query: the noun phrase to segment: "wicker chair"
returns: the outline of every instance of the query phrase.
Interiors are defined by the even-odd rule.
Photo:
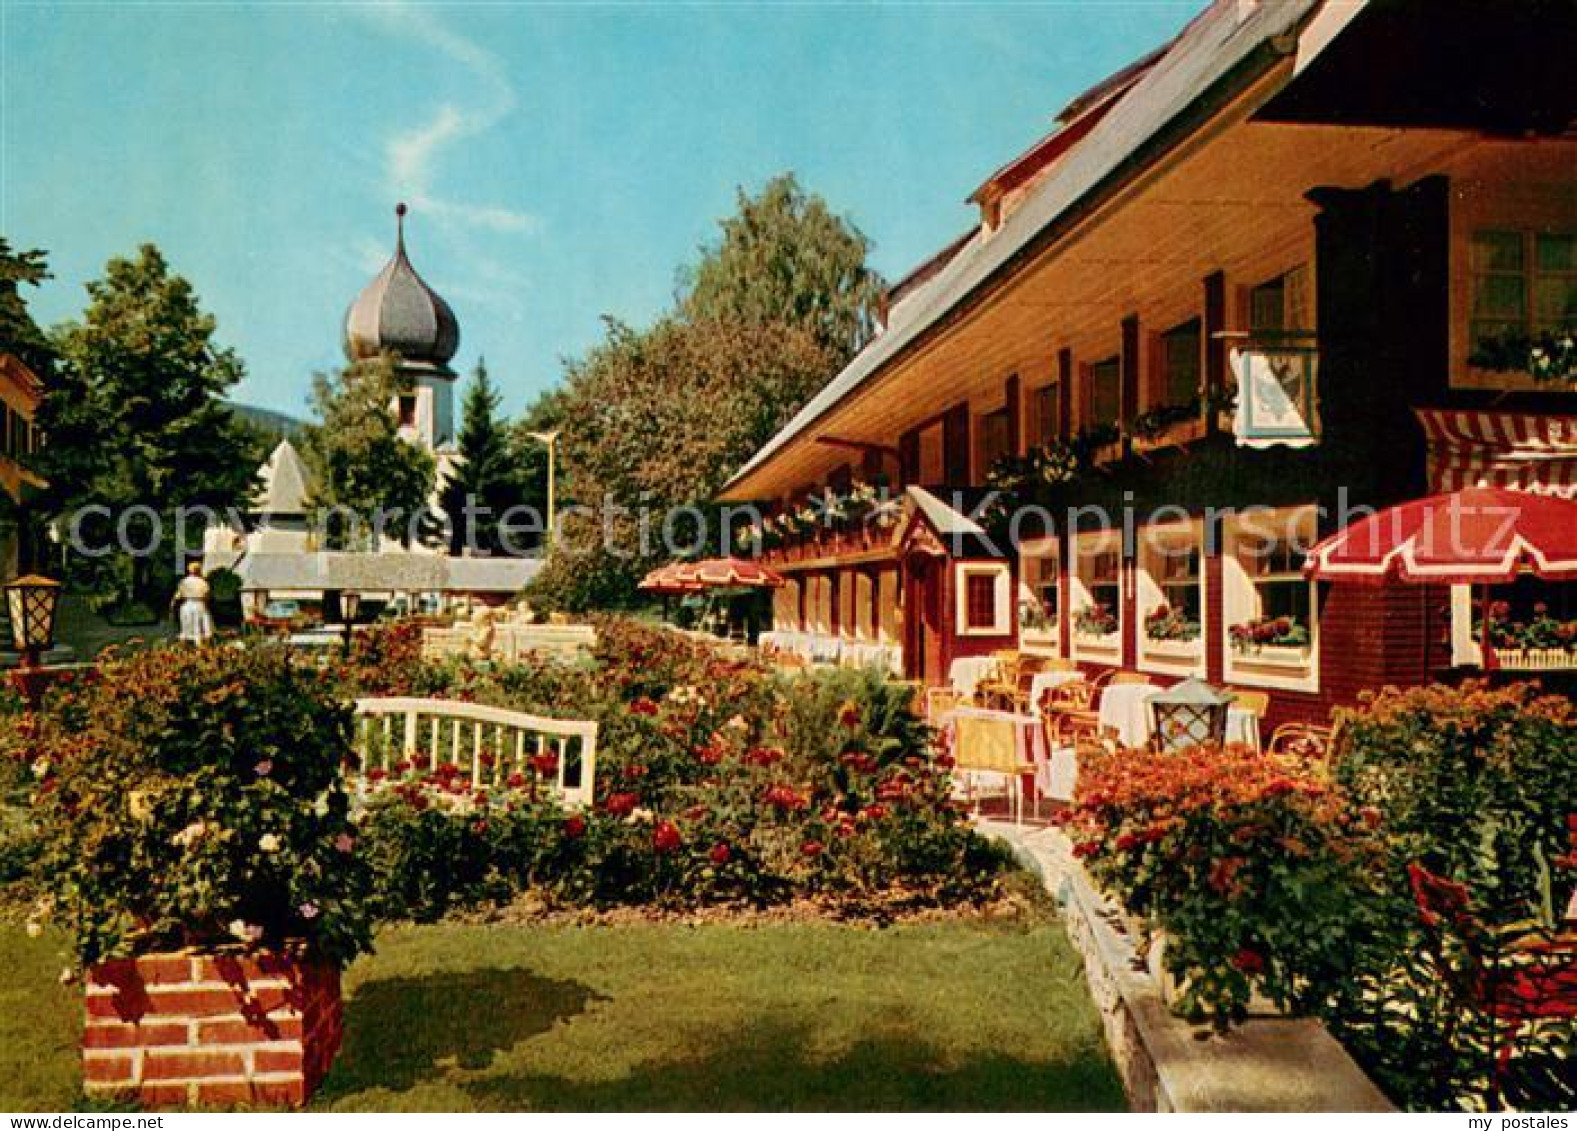
[[[1234,698],[1233,706],[1253,716],[1254,722],[1252,733],[1253,741],[1251,745],[1257,751],[1262,749],[1260,729],[1269,706],[1269,694],[1262,691],[1238,691],[1233,693]]]
[[[1311,763],[1327,770],[1334,747],[1335,733],[1333,727],[1294,722],[1283,724],[1276,728],[1266,749],[1267,756],[1275,759]]]

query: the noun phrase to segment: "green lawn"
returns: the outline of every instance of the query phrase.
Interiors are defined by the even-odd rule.
[[[547,927],[439,926],[385,931],[376,956],[357,962],[348,974],[347,1044],[316,1105],[339,1110],[645,1109],[1121,1109],[1123,1102],[1076,959],[1057,927],[947,923],[875,930],[834,925]],[[0,1110],[56,1108],[76,1102],[76,997],[56,984],[55,945],[4,928],[0,950],[12,972],[0,997]]]

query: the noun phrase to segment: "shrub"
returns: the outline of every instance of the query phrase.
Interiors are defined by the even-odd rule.
[[[50,910],[75,936],[81,962],[187,946],[243,942],[274,946],[298,939],[326,958],[345,961],[369,945],[364,871],[358,861],[341,768],[351,755],[349,711],[314,669],[303,667],[277,646],[252,648],[165,648],[105,662],[96,678],[57,695],[36,739],[38,782],[35,814],[43,849],[41,876]]]
[[[1257,989],[1282,1007],[1305,1010],[1324,1002],[1355,964],[1357,952],[1378,927],[1366,913],[1372,902],[1368,877],[1376,846],[1351,809],[1309,770],[1279,765],[1243,747],[1197,747],[1181,752],[1125,751],[1088,757],[1081,766],[1077,803],[1064,819],[1089,870],[1149,926],[1166,931],[1165,965],[1184,988],[1179,1005],[1185,1013],[1223,1027],[1244,1018],[1252,991]]]
[[[1435,686],[1370,695],[1361,710],[1341,712],[1342,740],[1336,767],[1338,781],[1385,832],[1385,855],[1378,861],[1386,900],[1387,945],[1361,966],[1330,1008],[1334,1026],[1365,1066],[1410,1106],[1571,1106],[1577,1099],[1568,1062],[1575,1035],[1570,1012],[1577,973],[1577,938],[1558,934],[1558,919],[1575,885],[1572,823],[1577,813],[1577,717],[1568,701],[1520,684],[1494,689],[1472,682],[1460,687]],[[1560,986],[1543,982],[1528,966],[1541,952],[1565,972],[1568,1014],[1558,1017]]]
[[[1237,750],[1197,749],[1174,755],[1137,751],[1088,759],[1068,822],[1077,853],[1134,914],[1167,933],[1166,965],[1185,985],[1183,1008],[1220,1025],[1237,1021],[1256,988],[1284,1007],[1320,1013],[1368,1071],[1404,1106],[1419,1108],[1570,1107],[1575,1099],[1569,1066],[1577,1007],[1577,934],[1557,921],[1577,878],[1577,718],[1568,702],[1517,685],[1496,690],[1472,684],[1383,692],[1341,716],[1333,778]]]
[[[704,642],[622,618],[602,618],[591,665],[536,660],[484,669],[458,664],[416,679],[455,697],[546,715],[593,719],[599,723],[596,802],[588,812],[569,815],[519,792],[478,797],[449,774],[409,767],[375,784],[364,832],[379,880],[380,906],[419,917],[530,888],[552,901],[593,905],[646,904],[677,908],[723,903],[763,905],[805,895],[866,908],[978,898],[993,890],[1005,860],[971,832],[951,802],[947,769],[932,757],[930,731],[911,713],[912,689],[870,672],[825,672],[785,680],[754,659],[728,655]],[[453,861],[463,842],[466,864]]]

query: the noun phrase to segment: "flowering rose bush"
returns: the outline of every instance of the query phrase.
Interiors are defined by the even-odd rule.
[[[1386,948],[1369,954],[1330,1009],[1337,1031],[1376,1077],[1417,1106],[1500,1106],[1571,1107],[1577,1100],[1568,1063],[1575,1037],[1571,1016],[1538,1015],[1553,999],[1539,996],[1538,981],[1528,970],[1530,955],[1560,950],[1560,916],[1577,885],[1572,824],[1577,811],[1577,713],[1563,696],[1541,696],[1527,683],[1495,688],[1471,682],[1458,687],[1433,686],[1369,695],[1360,710],[1342,712],[1335,776],[1360,811],[1373,813],[1384,833],[1385,852],[1377,874],[1388,900]],[[1563,969],[1577,980],[1577,941],[1568,934]],[[1506,1015],[1509,991],[1518,989],[1516,1007],[1523,1016],[1514,1023]]]
[[[546,660],[478,669],[464,665],[434,666],[413,678],[437,693],[547,715],[593,719],[599,723],[596,802],[586,813],[562,814],[548,801],[527,804],[508,794],[478,798],[432,774],[410,770],[375,785],[365,822],[383,908],[417,916],[527,888],[560,903],[633,904],[685,907],[711,903],[766,904],[800,896],[832,899],[849,906],[975,899],[992,891],[1004,858],[972,833],[951,802],[947,767],[931,759],[931,732],[911,713],[912,690],[871,673],[831,672],[786,679],[754,660],[731,657],[704,642],[616,617],[598,621],[598,643],[590,666]]]
[[[1369,827],[1311,771],[1287,769],[1243,747],[1196,747],[1175,754],[1135,750],[1089,757],[1082,765],[1076,802],[1064,821],[1091,875],[1118,894],[1130,912],[1166,933],[1165,964],[1184,989],[1178,1006],[1186,1013],[1222,1027],[1243,1018],[1252,992],[1258,990],[1281,1006],[1306,1010],[1326,999],[1350,965],[1354,942],[1375,924],[1361,922],[1375,845]]]
[[[1254,989],[1283,1006],[1318,1013],[1397,1102],[1416,1108],[1570,1107],[1577,1100],[1569,1068],[1577,1003],[1577,935],[1559,922],[1577,876],[1577,714],[1566,699],[1539,696],[1526,685],[1495,689],[1471,684],[1385,691],[1340,714],[1334,778],[1238,750],[1197,749],[1174,755],[1136,751],[1088,760],[1068,822],[1078,856],[1148,926],[1166,931],[1165,965],[1184,985],[1183,1008],[1222,1025],[1240,1018]]]
[[[94,678],[52,693],[50,707],[20,752],[34,760],[36,824],[43,846],[39,877],[46,893],[40,907],[73,933],[81,961],[195,945],[305,943],[323,957],[344,962],[369,945],[370,925],[342,765],[351,757],[349,710],[319,676],[274,645],[254,648],[162,649],[104,661]]]

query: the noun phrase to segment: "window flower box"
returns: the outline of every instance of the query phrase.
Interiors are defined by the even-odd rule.
[[[1498,667],[1507,670],[1544,671],[1553,670],[1577,670],[1577,652],[1566,648],[1518,648],[1508,649],[1492,648],[1493,654]]]

